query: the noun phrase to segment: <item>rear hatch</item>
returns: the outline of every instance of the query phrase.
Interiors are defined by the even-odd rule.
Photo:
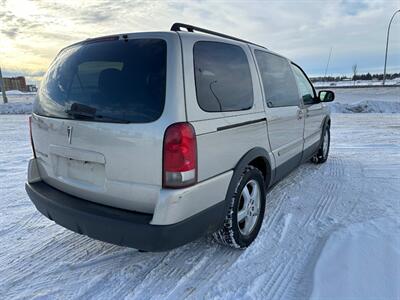
[[[160,38],[127,38],[127,36],[112,36],[78,43],[62,50],[51,65],[43,81],[34,105],[32,123],[32,133],[40,174],[43,180],[57,189],[84,199],[126,209],[149,213],[153,211],[162,182],[162,146],[165,120],[161,118],[164,110],[166,94],[167,60],[167,40]]]

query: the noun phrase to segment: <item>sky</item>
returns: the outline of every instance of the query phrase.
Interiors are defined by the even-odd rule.
[[[327,75],[349,75],[354,64],[358,65],[359,72],[383,73],[383,68],[387,27],[391,16],[400,6],[400,0],[352,0],[265,1],[172,1],[110,0],[89,1],[81,0],[60,1],[38,0],[0,0],[0,64],[4,76],[25,75],[30,83],[39,83],[47,68],[60,49],[72,43],[89,38],[109,34],[146,31],[167,31],[174,22],[188,23],[242,38],[262,45],[289,58],[301,66],[311,76],[324,75],[331,47],[332,53]],[[388,72],[400,72],[400,13],[394,18],[391,29],[388,59]]]

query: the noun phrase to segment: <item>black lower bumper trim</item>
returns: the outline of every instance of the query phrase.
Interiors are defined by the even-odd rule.
[[[178,223],[167,225],[150,225],[152,215],[124,210],[95,203],[72,196],[56,189],[41,181],[33,184],[26,183],[25,188],[30,198],[38,210],[49,219],[70,230],[103,241],[118,245],[149,251],[166,251],[180,246],[196,239],[208,232],[215,231],[222,224],[224,217],[224,201]]]

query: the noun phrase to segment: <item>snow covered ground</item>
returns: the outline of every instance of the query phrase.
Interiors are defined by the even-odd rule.
[[[361,88],[335,89],[334,87],[328,88],[335,92],[335,101],[329,104],[332,113],[385,113],[400,113],[400,85],[399,87],[383,88],[374,87],[370,88]],[[32,110],[32,102],[37,94],[33,93],[23,93],[16,91],[7,92],[9,103],[5,104],[0,103],[0,114],[30,114]]]
[[[32,103],[37,93],[25,93],[18,91],[8,91],[6,92],[8,103],[4,105],[2,97],[0,92],[0,114],[30,114],[32,110]]]
[[[48,220],[37,212],[24,191],[27,162],[31,155],[26,115],[0,115],[0,299],[51,298],[86,298],[173,299],[186,298],[305,299],[399,299],[400,257],[400,114],[370,114],[333,114],[332,119],[332,146],[329,160],[323,165],[304,164],[275,186],[267,195],[267,211],[262,229],[254,244],[243,252],[221,246],[206,237],[169,252],[159,253],[143,253],[97,241],[68,231]]]
[[[399,256],[399,226],[398,219],[383,217],[361,223],[353,224],[333,232],[328,239],[314,270],[312,299],[324,299],[331,298],[333,294],[337,299],[346,299],[350,295],[359,299],[399,299],[400,293],[399,281],[400,277]]]

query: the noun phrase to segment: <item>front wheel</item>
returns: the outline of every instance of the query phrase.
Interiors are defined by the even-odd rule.
[[[229,210],[225,218],[224,224],[222,228],[213,234],[214,238],[219,242],[234,248],[246,248],[252,243],[257,236],[261,226],[264,217],[266,197],[265,195],[264,180],[261,171],[252,166],[248,166],[243,173],[237,182],[235,192],[231,200]]]
[[[320,147],[318,150],[318,151],[312,158],[312,162],[319,164],[324,163],[328,158],[330,146],[330,127],[331,126],[327,125],[324,130]]]

